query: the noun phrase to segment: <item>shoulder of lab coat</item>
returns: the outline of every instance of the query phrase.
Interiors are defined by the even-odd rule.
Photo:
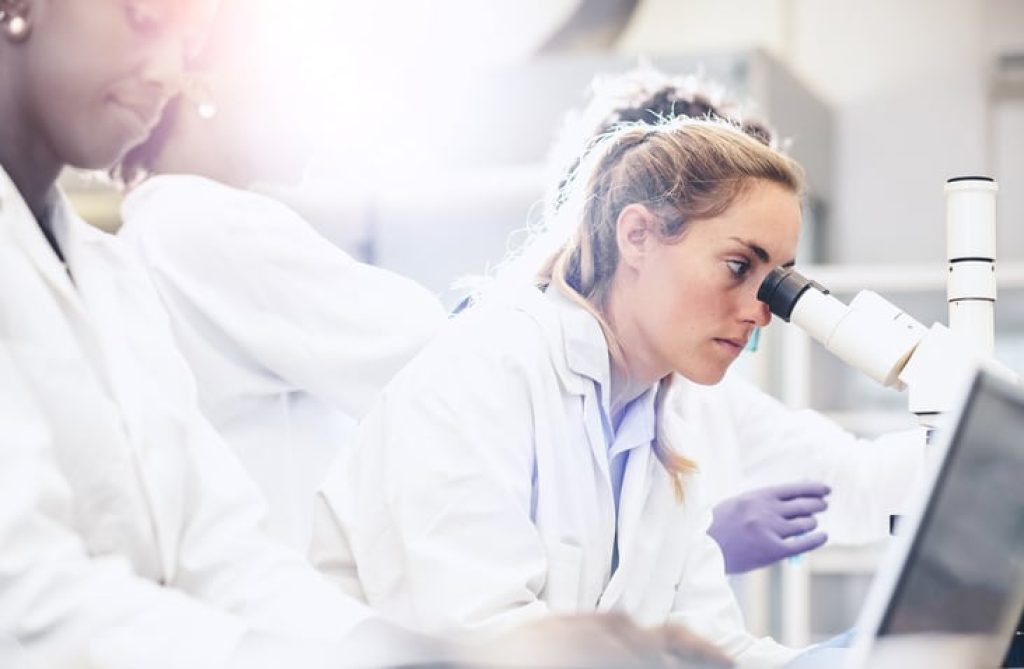
[[[120,234],[138,250],[170,310],[184,318],[198,312],[199,318],[249,356],[252,365],[270,372],[298,390],[306,391],[350,415],[361,416],[386,382],[428,341],[447,318],[437,298],[413,281],[393,273],[358,262],[324,238],[288,206],[269,197],[229,187],[200,177],[178,175],[154,177],[129,194],[123,208],[125,224]]]
[[[547,613],[547,607],[537,596],[545,577],[545,550],[531,519],[534,462],[531,387],[540,355],[549,345],[531,317],[519,310],[494,309],[481,305],[460,316],[390,383],[359,427],[353,445],[332,466],[320,491],[310,559],[336,582],[360,593],[385,615],[425,631],[444,632],[469,628],[502,629]]]
[[[857,544],[881,540],[888,535],[888,515],[903,512],[909,495],[915,490],[925,458],[925,432],[920,427],[892,433],[873,439],[860,439],[817,411],[791,409],[740,376],[728,375],[719,385],[705,388],[679,378],[670,401],[670,420],[702,424],[705,433],[715,434],[714,447],[693,455],[709,481],[709,500],[713,503],[752,488],[804,480],[820,481],[830,486],[829,509],[818,516],[819,527],[828,533],[831,544]]]
[[[103,666],[211,666],[248,630],[333,640],[372,615],[365,607],[340,596],[297,555],[272,543],[258,528],[263,509],[261,499],[228,449],[197,411],[189,370],[171,342],[167,319],[135,258],[116,240],[68,214],[62,243],[73,274],[101,302],[126,345],[105,348],[106,356],[89,356],[80,336],[97,324],[73,321],[58,305],[65,299],[79,304],[76,312],[88,318],[89,301],[76,299],[76,291],[28,213],[3,201],[0,243],[4,281],[0,285],[0,330],[12,362],[39,410],[20,413],[23,422],[41,414],[51,448],[40,447],[41,433],[28,429],[25,450],[11,450],[27,487],[17,488],[22,509],[14,520],[18,539],[6,545],[0,561],[0,609],[29,649],[38,648],[44,657],[66,632],[103,660]],[[103,460],[111,447],[130,454],[135,467],[124,472],[137,480],[98,489],[117,489],[143,516],[109,510],[92,525],[82,521],[109,502],[87,496],[91,485],[70,485],[76,479],[105,473],[106,459],[84,472],[68,465],[66,456],[88,448]],[[89,378],[93,366],[132,372],[136,394],[149,399],[137,415],[117,406],[99,384],[45,387],[42,381],[61,365],[74,365],[79,378]],[[130,537],[148,537],[148,545],[105,541],[101,551],[87,541],[82,527],[110,526],[118,530],[127,523]],[[161,578],[137,575],[136,566],[163,563]],[[75,416],[96,416],[87,433],[79,436]],[[39,266],[47,262],[54,266],[44,279]],[[157,424],[151,420],[154,411],[165,417]],[[52,288],[58,279],[66,282],[62,290]],[[40,250],[47,252],[29,261],[27,256]],[[0,379],[13,383],[14,375],[1,374]]]

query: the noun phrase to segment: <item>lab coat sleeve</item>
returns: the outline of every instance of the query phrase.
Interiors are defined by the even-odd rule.
[[[250,479],[236,455],[199,410],[194,379],[185,359],[176,351],[169,333],[170,320],[142,273],[138,274],[137,289],[149,295],[139,300],[136,320],[146,320],[150,338],[166,337],[154,350],[161,350],[161,396],[152,400],[167,403],[160,411],[174,415],[163,428],[175,431],[173,441],[147,452],[149,476],[164,475],[163,486],[183,486],[179,534],[175,554],[164,559],[174,570],[167,575],[168,584],[244,621],[249,630],[287,638],[307,639],[329,643],[342,642],[351,630],[364,621],[376,617],[366,606],[340,593],[312,568],[302,555],[272,540],[261,528],[267,506],[256,484]],[[174,513],[177,509],[161,508],[158,513]]]
[[[705,510],[692,533],[692,544],[675,596],[668,622],[682,625],[718,647],[741,667],[764,668],[781,667],[798,655],[800,651],[783,646],[768,637],[758,638],[746,631],[741,612],[726,578],[723,559],[720,548],[706,532],[712,518],[709,510]],[[693,503],[688,493],[687,503]]]
[[[190,667],[201,669],[222,667],[244,634],[246,625],[238,618],[180,592],[134,576],[127,561],[115,556],[97,557],[88,555],[75,530],[66,524],[71,503],[70,489],[60,474],[49,446],[49,433],[37,408],[17,378],[16,371],[5,351],[0,348],[0,420],[5,434],[0,454],[0,600],[0,665],[7,667],[86,667],[104,669],[133,669],[144,666],[159,669]]]
[[[196,312],[196,319],[225,337],[229,346],[239,349],[259,367],[354,417],[362,416],[385,384],[428,341],[447,318],[437,298],[410,279],[356,261],[320,235],[292,210],[268,198],[246,194],[228,206],[218,199],[198,199],[189,215],[134,221],[125,235],[142,253],[153,278],[171,312],[186,308]]]
[[[815,480],[829,485],[832,491],[828,499],[829,509],[818,517],[820,528],[827,532],[832,543],[854,544],[878,541],[889,535],[889,515],[903,512],[911,496],[919,488],[925,455],[925,430],[917,428],[887,434],[873,440],[857,438],[823,415],[812,410],[792,410],[746,382],[735,380],[730,386],[743,466],[743,476],[748,488],[802,480]]]
[[[337,580],[350,583],[357,564],[358,577],[368,602],[384,614],[422,631],[439,632],[467,629],[498,631],[549,613],[539,595],[545,583],[546,559],[540,536],[531,519],[534,437],[526,371],[514,362],[505,363],[482,349],[488,342],[446,337],[436,341],[394,380],[362,423],[351,451],[333,466],[322,489],[319,502],[328,509],[318,516],[312,559]],[[519,336],[513,329],[504,336]]]
[[[358,624],[376,616],[368,607],[340,592],[312,568],[301,555],[271,540],[260,528],[266,505],[231,451],[197,411],[191,424],[186,448],[190,449],[186,520],[174,585],[242,618],[251,629],[293,637],[332,641],[342,639]]]

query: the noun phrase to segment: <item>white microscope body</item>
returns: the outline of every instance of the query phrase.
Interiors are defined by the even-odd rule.
[[[757,297],[768,304],[774,314],[799,326],[832,353],[885,386],[899,390],[908,389],[908,406],[923,425],[934,428],[941,415],[954,407],[967,377],[979,364],[1017,384],[1020,376],[992,358],[994,339],[994,305],[996,297],[995,256],[995,181],[986,177],[959,177],[947,181],[947,238],[949,327],[936,323],[928,328],[874,292],[862,291],[847,305],[830,295],[826,289],[791,269],[775,269],[762,284]]]
[[[956,405],[968,378],[978,364],[1020,386],[1021,376],[992,358],[994,343],[994,306],[996,298],[995,255],[996,242],[995,207],[996,182],[988,177],[960,177],[946,181],[949,328],[936,322],[929,329],[875,293],[863,290],[847,306],[830,295],[823,287],[789,269],[775,269],[761,285],[757,297],[768,304],[774,314],[799,326],[836,356],[886,386],[908,391],[908,407],[929,430],[940,427],[941,417]],[[1010,650],[1017,649],[1024,635],[1024,616]]]

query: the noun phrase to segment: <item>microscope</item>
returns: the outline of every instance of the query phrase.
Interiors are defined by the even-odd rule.
[[[994,309],[997,293],[995,268],[996,248],[996,182],[989,177],[965,176],[948,179],[945,186],[946,204],[948,327],[936,322],[928,328],[874,292],[861,290],[848,305],[830,295],[826,288],[790,268],[776,268],[764,279],[756,297],[768,305],[772,313],[785,321],[794,323],[836,356],[884,386],[908,392],[908,407],[930,434],[941,424],[942,416],[954,407],[969,375],[978,364],[1013,383],[1021,385],[1020,375],[994,359]],[[1024,665],[1024,614],[1002,666]]]
[[[886,387],[908,391],[908,407],[922,425],[934,430],[943,414],[953,408],[966,378],[979,363],[1012,383],[1020,383],[1020,375],[994,359],[994,308],[997,292],[995,269],[995,208],[996,182],[988,177],[956,177],[946,182],[947,212],[947,241],[949,326],[937,323],[927,327],[872,291],[860,291],[848,305],[833,297],[825,287],[789,268],[775,268],[759,287],[758,299],[767,304],[773,314],[798,326],[833,354]]]

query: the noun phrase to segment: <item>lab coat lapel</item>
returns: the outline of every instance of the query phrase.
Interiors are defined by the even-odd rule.
[[[585,431],[596,468],[605,483],[609,493],[609,499],[612,503],[610,507],[614,515],[614,503],[611,499],[611,482],[608,458],[608,446],[605,435],[600,399],[594,389],[589,389],[583,395],[583,414]]]
[[[141,422],[143,397],[132,381],[138,373],[133,366],[128,354],[130,350],[126,334],[136,327],[138,323],[126,322],[124,316],[126,309],[132,302],[123,292],[131,289],[138,277],[127,276],[122,265],[105,253],[101,231],[90,229],[62,202],[63,211],[55,230],[69,269],[89,314],[88,322],[90,331],[103,364],[100,373],[106,380],[109,391],[121,409],[123,422],[129,434],[137,437],[142,434]]]
[[[138,333],[147,326],[145,313],[140,309],[143,274],[132,269],[114,247],[118,240],[93,228],[77,217],[66,202],[61,202],[63,210],[56,232],[82,302],[88,311],[87,330],[101,363],[99,373],[106,385],[127,437],[136,474],[150,514],[162,521],[153,525],[153,537],[156,541],[161,565],[159,573],[162,579],[173,580],[177,561],[177,528],[182,526],[184,500],[161,504],[157,490],[175,490],[174,480],[181,480],[181,459],[165,441],[183,440],[184,435],[175,433],[175,425],[167,421],[150,425],[160,413],[160,407],[155,406],[171,388],[162,387],[154,394],[146,384],[161,383],[158,370],[165,361],[141,354],[136,350],[148,338]],[[141,364],[144,359],[154,368],[143,369]]]
[[[3,226],[7,229],[13,240],[22,250],[39,273],[56,293],[57,297],[80,316],[84,316],[84,309],[70,277],[50,246],[30,209],[5,172],[0,167],[0,215],[3,219]],[[58,207],[63,203],[56,203]]]
[[[661,521],[660,517],[650,515],[654,512],[649,503],[652,488],[653,468],[661,466],[650,447],[638,447],[631,450],[624,474],[622,491],[619,504],[617,539],[619,560],[617,568],[600,600],[599,610],[612,610],[627,591],[644,591],[639,581],[650,578],[654,567],[652,563],[661,541],[661,532],[657,526]]]
[[[21,253],[29,260],[38,275],[50,290],[63,320],[63,326],[71,332],[70,338],[54,333],[47,338],[46,346],[57,347],[70,359],[81,358],[90,364],[102,388],[112,396],[108,375],[96,358],[101,354],[93,327],[93,323],[81,294],[69,273],[71,266],[68,256],[68,243],[65,237],[70,209],[59,194],[53,204],[52,223],[54,234],[69,266],[62,264],[41,230],[29,208],[5,173],[0,168],[0,186],[3,190],[0,207],[4,227]]]
[[[607,343],[604,334],[594,316],[556,291],[549,289],[549,297],[555,304],[560,315],[563,344],[563,355],[568,368],[579,378],[588,380],[581,384],[585,430],[597,470],[601,473],[609,493],[611,485],[608,460],[608,433],[605,428],[604,417],[607,412],[606,399],[599,395],[598,388],[607,389],[609,385],[610,365]]]
[[[532,289],[522,295],[519,306],[536,320],[547,336],[555,369],[566,392],[581,397],[586,435],[596,467],[606,485],[609,503],[611,503],[610,477],[608,467],[607,441],[603,424],[601,400],[596,390],[595,382],[607,386],[608,370],[608,356],[607,345],[600,327],[592,315],[551,287],[545,292]]]
[[[554,287],[545,292],[530,289],[519,306],[533,316],[545,334],[551,353],[551,359],[565,394],[578,396],[581,403],[584,432],[593,468],[592,490],[597,508],[593,509],[593,516],[599,528],[589,537],[594,546],[609,547],[615,533],[615,506],[608,464],[608,444],[603,422],[601,400],[596,387],[608,373],[608,357],[607,346],[599,326],[592,315],[560,294]],[[595,588],[590,601],[596,600],[599,588]],[[584,472],[577,472],[577,476],[585,476]]]
[[[661,464],[654,455],[649,440],[630,449],[622,484],[617,523],[618,565],[598,602],[598,610],[611,610],[631,593],[640,598],[645,590],[642,584],[652,578],[663,537],[666,510],[672,506],[663,504],[651,509],[652,482]],[[561,315],[566,365],[576,374],[594,382],[585,384],[583,403],[585,428],[595,465],[602,477],[602,498],[605,502],[609,519],[615,518],[608,459],[609,442],[602,417],[610,412],[604,403],[608,399],[598,396],[597,387],[608,389],[610,382],[610,359],[603,331],[592,315],[560,294],[550,296],[558,306]]]

